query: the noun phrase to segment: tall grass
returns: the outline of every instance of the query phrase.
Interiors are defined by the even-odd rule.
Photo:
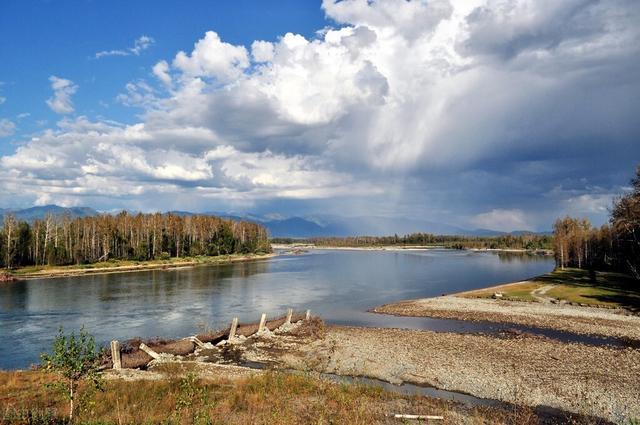
[[[456,424],[463,420],[469,423],[510,423],[508,412],[499,412],[484,408],[468,409],[440,400],[417,396],[406,396],[388,392],[379,388],[360,385],[336,384],[311,377],[270,372],[248,378],[233,381],[223,378],[203,381],[193,374],[178,373],[167,375],[167,379],[156,381],[133,381],[113,380],[107,381],[104,392],[96,392],[80,404],[75,423],[94,424],[339,424],[369,425],[376,423],[397,423],[390,416],[394,413],[441,414],[445,416],[444,424]],[[45,388],[48,377],[41,372],[0,372],[0,425],[17,424],[63,424],[67,400]]]

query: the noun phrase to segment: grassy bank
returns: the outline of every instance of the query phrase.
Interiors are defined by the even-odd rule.
[[[593,276],[587,271],[579,269],[558,270],[552,272],[530,280],[467,292],[458,295],[470,298],[492,298],[497,291],[502,294],[503,298],[520,301],[542,301],[563,302],[596,307],[615,308],[623,308],[633,311],[640,311],[640,284],[630,276],[618,273],[606,272],[597,272]]]
[[[216,376],[209,380],[202,380],[191,374],[170,376],[165,379],[156,381],[141,380],[133,382],[120,380],[108,380],[104,391],[96,393],[81,406],[76,423],[99,424],[339,424],[403,423],[391,417],[394,413],[433,414],[445,416],[444,424],[471,423],[520,424],[537,423],[535,416],[528,410],[523,408],[505,412],[483,407],[469,408],[449,402],[420,396],[407,396],[385,391],[379,388],[359,385],[336,384],[310,377],[271,372],[235,381]],[[0,424],[63,424],[67,401],[44,387],[50,377],[38,372],[1,372],[0,377]]]
[[[233,262],[270,258],[274,254],[234,254],[232,255],[186,257],[151,260],[145,261],[123,260],[112,260],[94,263],[63,266],[29,266],[11,270],[11,274],[16,278],[25,279],[94,274],[121,272],[127,272],[143,270],[185,267],[210,264],[221,264]]]

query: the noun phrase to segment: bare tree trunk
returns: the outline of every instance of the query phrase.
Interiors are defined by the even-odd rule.
[[[34,261],[36,265],[38,264],[39,250],[39,231],[40,229],[39,224],[38,226],[35,233],[34,246]]]
[[[10,256],[11,248],[11,227],[8,228],[7,237],[7,243],[6,252],[7,250],[6,257],[6,266],[7,270],[9,270],[11,265],[10,266],[11,254]]]
[[[47,250],[47,246],[50,235],[50,231],[51,219],[49,215],[48,214],[45,220],[45,235],[43,248],[42,257],[42,265],[45,265],[46,259]]]

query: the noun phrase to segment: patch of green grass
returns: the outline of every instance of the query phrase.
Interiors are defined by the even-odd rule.
[[[504,299],[519,301],[526,301],[530,302],[535,301],[535,297],[531,296],[531,292],[536,289],[543,286],[542,283],[534,281],[528,281],[517,283],[504,285],[488,289],[483,289],[466,293],[461,296],[467,298],[492,298],[495,293],[502,293]]]
[[[503,299],[519,301],[524,301],[531,302],[535,301],[535,298],[531,295],[530,291],[526,291],[524,290],[520,291],[516,290],[512,290],[505,294],[503,294]]]
[[[552,284],[557,285],[547,292],[547,296],[573,303],[604,307],[624,308],[634,311],[640,311],[640,282],[627,275],[610,272],[597,272],[591,275],[587,270],[573,269],[555,271],[535,279],[546,284]]]
[[[496,292],[503,293],[503,299],[522,301],[536,301],[531,292],[544,286],[553,285],[552,289],[548,290],[544,296],[571,303],[610,308],[623,308],[633,311],[640,312],[640,282],[627,275],[610,272],[597,272],[591,275],[588,270],[574,269],[568,269],[562,270],[558,269],[550,273],[540,276],[529,281],[510,284],[464,293],[460,295],[469,298],[492,298]]]

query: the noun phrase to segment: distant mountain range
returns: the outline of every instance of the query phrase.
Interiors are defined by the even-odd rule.
[[[17,220],[31,222],[38,219],[43,219],[47,214],[60,215],[68,214],[72,217],[85,217],[99,214],[99,212],[89,207],[63,207],[55,205],[48,205],[44,206],[39,206],[23,209],[13,209],[15,208],[0,209],[0,219],[3,219],[5,215],[12,214]]]
[[[401,235],[419,232],[444,235],[494,236],[510,234],[519,235],[533,233],[529,231],[502,232],[488,229],[466,229],[442,223],[437,223],[429,221],[400,218],[391,218],[370,216],[344,217],[327,215],[311,217],[274,218],[247,214],[223,212],[214,212],[196,213],[185,211],[171,211],[171,213],[184,216],[199,214],[213,215],[231,219],[253,221],[264,225],[269,230],[271,237],[303,238],[335,236],[340,237],[361,235],[380,236],[397,234]],[[72,217],[83,217],[96,215],[100,212],[88,207],[63,207],[55,205],[47,205],[21,209],[0,209],[0,220],[7,214],[12,214],[19,220],[30,222],[34,220],[44,218],[47,214],[60,215],[67,214]]]
[[[397,218],[371,217],[352,217],[322,216],[308,218],[294,217],[269,221],[265,223],[274,237],[295,237],[350,236],[359,235],[380,236],[398,234],[400,235],[417,232],[440,234],[465,234],[466,230],[445,224]]]
[[[539,234],[548,233],[533,232],[524,230],[509,232],[504,232],[487,229],[466,229],[442,223],[438,223],[424,220],[415,220],[400,218],[373,217],[369,216],[349,217],[325,216],[320,218],[309,218],[295,217],[284,219],[263,221],[263,223],[269,230],[272,237],[281,237],[300,238],[334,236],[340,237],[362,235],[373,236],[402,235],[420,232],[441,235],[493,236],[512,234],[519,235],[535,233]]]

